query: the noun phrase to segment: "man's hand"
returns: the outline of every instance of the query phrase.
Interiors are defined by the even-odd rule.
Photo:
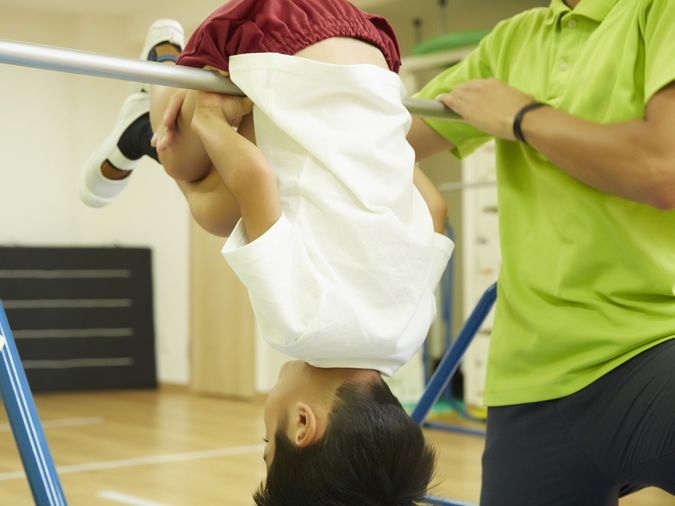
[[[455,87],[450,93],[440,95],[437,99],[464,118],[469,124],[493,136],[507,140],[516,140],[513,131],[513,123],[516,115],[521,108],[534,101],[533,97],[505,84],[497,79],[489,79],[468,81]]]

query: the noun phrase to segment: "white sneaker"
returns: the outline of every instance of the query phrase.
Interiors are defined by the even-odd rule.
[[[81,200],[90,207],[103,207],[112,202],[128,183],[129,177],[119,180],[110,180],[101,173],[101,166],[106,159],[117,169],[125,171],[132,171],[137,165],[139,160],[131,160],[124,156],[117,146],[120,138],[124,132],[136,119],[149,112],[150,100],[150,95],[143,91],[137,91],[127,97],[123,104],[114,127],[111,132],[87,161],[81,175],[79,191]]]
[[[143,48],[140,54],[140,59],[146,60],[152,48],[163,42],[168,42],[176,46],[182,50],[184,46],[184,31],[182,26],[178,21],[170,19],[159,19],[152,23],[148,30]]]
[[[131,160],[124,156],[117,146],[119,140],[128,127],[141,116],[149,112],[150,106],[149,87],[141,83],[132,83],[129,88],[130,93],[121,108],[115,125],[112,131],[87,161],[80,178],[79,191],[81,200],[90,207],[102,207],[111,203],[128,184],[129,176],[120,180],[111,180],[103,176],[101,172],[101,166],[107,159],[115,168],[126,171],[132,171],[137,165],[139,160]],[[169,42],[180,48],[184,47],[184,33],[182,27],[177,21],[168,19],[161,19],[154,22],[149,28],[141,55],[141,59],[147,59],[149,54],[153,47],[163,42]]]

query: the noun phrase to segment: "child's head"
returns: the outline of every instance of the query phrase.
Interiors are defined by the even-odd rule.
[[[265,420],[269,441],[265,453],[268,470],[267,479],[254,496],[257,506],[323,506],[371,506],[412,505],[423,498],[434,472],[435,456],[433,449],[426,445],[421,429],[411,420],[379,375],[373,371],[318,369],[301,362],[291,362],[284,366],[278,384],[270,394],[265,411]]]

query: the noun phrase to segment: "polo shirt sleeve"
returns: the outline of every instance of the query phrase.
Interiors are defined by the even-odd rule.
[[[482,40],[477,48],[461,62],[451,67],[436,77],[421,89],[415,96],[422,99],[435,99],[438,95],[449,92],[457,85],[471,80],[486,79],[494,76],[490,63],[490,55],[494,44],[495,32],[494,30]],[[450,151],[460,158],[466,157],[483,144],[490,140],[491,136],[465,123],[440,119],[424,118],[427,123],[455,147]]]
[[[320,318],[323,305],[318,303],[330,288],[312,265],[301,237],[284,214],[264,235],[249,243],[241,219],[221,250],[223,256],[246,287],[263,337],[271,345],[278,350],[294,356],[289,350],[295,350],[300,341],[304,340],[309,329],[315,326],[315,319]]]
[[[653,96],[663,88],[675,80],[675,38],[673,28],[675,17],[675,2],[671,0],[655,0],[644,3],[650,7],[644,11],[642,22],[645,47],[645,87],[644,92],[645,104],[649,102]]]

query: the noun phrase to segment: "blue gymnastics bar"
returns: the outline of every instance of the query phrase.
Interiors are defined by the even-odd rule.
[[[5,343],[0,352],[0,391],[19,452],[36,506],[66,506],[67,504],[43,431],[21,361],[18,354],[4,308],[0,301],[0,335],[4,337]]]
[[[427,415],[449,384],[451,379],[467,349],[487,316],[490,312],[496,299],[497,291],[497,285],[493,284],[484,292],[479,301],[460,331],[457,338],[446,352],[424,390],[423,394],[410,416],[416,424],[423,425]],[[424,503],[437,506],[475,506],[465,502],[456,501],[440,497],[429,496],[425,498]],[[474,435],[478,432],[467,429],[465,433]]]
[[[144,83],[223,93],[232,95],[243,96],[243,92],[230,80],[213,71],[173,65],[167,65],[155,62],[116,57],[83,51],[8,40],[0,40],[0,63],[77,74]],[[437,101],[431,100],[424,100],[407,97],[402,102],[412,115],[441,118],[452,121],[463,121],[459,116]]]
[[[449,383],[463,356],[478,330],[491,310],[496,299],[497,285],[493,283],[484,293],[462,328],[457,338],[446,352],[436,370],[429,381],[420,399],[411,415],[412,419],[418,424],[422,425],[429,412]]]

